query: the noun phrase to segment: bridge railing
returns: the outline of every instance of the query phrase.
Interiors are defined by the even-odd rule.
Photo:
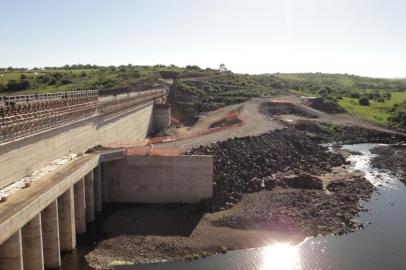
[[[99,112],[104,115],[112,114],[144,103],[150,100],[156,100],[164,97],[165,91],[161,89],[156,89],[152,90],[132,93],[127,95],[113,96],[106,100],[105,101],[99,100]]]
[[[31,134],[41,130],[67,123],[80,118],[86,117],[97,112],[98,96],[97,91],[88,90],[86,91],[81,91],[53,94],[27,95],[11,96],[4,96],[0,97],[0,142],[11,140]]]
[[[165,91],[161,89],[152,90],[124,95],[99,98],[97,90],[76,91],[53,94],[38,94],[11,96],[0,96],[0,143],[2,143],[32,134],[43,130],[69,123],[98,114],[109,115],[149,101],[163,98]]]

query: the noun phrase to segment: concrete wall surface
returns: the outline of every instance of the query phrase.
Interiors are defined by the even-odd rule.
[[[125,160],[111,162],[107,163],[107,171],[109,198],[110,202],[151,203],[196,203],[203,199],[207,199],[212,197],[213,185],[213,156],[127,156]]]
[[[170,126],[171,122],[171,108],[169,104],[155,104],[153,110],[153,123],[154,131],[159,131],[166,128]]]
[[[27,137],[0,146],[0,189],[11,183],[25,176],[59,158],[70,153],[81,153],[99,144],[111,144],[117,142],[144,140],[148,134],[152,126],[152,119],[153,103],[152,101],[139,107],[108,118],[100,116],[96,116]]]

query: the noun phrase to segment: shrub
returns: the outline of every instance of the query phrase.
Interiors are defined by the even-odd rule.
[[[369,98],[365,96],[361,96],[363,97],[360,97],[358,101],[360,103],[358,104],[364,106],[368,106],[370,105],[369,100]]]
[[[360,97],[359,93],[351,93],[350,96],[352,98],[360,98]]]
[[[61,80],[60,84],[63,85],[70,84],[73,82],[70,80],[65,78]]]
[[[17,81],[15,80],[10,80],[7,84],[7,91],[20,91],[28,89],[31,87],[31,84],[29,80],[24,79],[24,80]]]

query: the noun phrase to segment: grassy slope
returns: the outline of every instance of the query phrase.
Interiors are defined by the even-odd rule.
[[[312,95],[317,96],[322,95],[320,91],[322,89],[328,90],[323,95],[332,98],[343,98],[337,99],[339,104],[350,113],[376,123],[384,125],[388,125],[388,119],[392,114],[391,110],[395,104],[399,104],[406,100],[406,79],[386,79],[370,78],[351,75],[339,74],[304,73],[302,74],[275,74],[289,85],[290,92],[301,95],[308,96]],[[371,93],[378,93],[382,95],[387,92],[392,93],[392,98],[382,103],[370,100],[370,106],[359,106],[357,98],[351,98],[351,94],[356,93],[362,96]]]
[[[222,75],[218,75],[214,77],[201,79],[197,80],[177,81],[175,86],[176,90],[174,99],[180,104],[188,110],[196,112],[209,111],[228,105],[242,102],[251,97],[259,97],[274,94],[275,91],[271,85],[272,80],[271,77],[267,77],[251,75],[235,74],[226,73]]]
[[[388,119],[391,114],[389,110],[392,109],[395,104],[399,104],[406,101],[406,92],[392,92],[392,97],[390,100],[386,100],[382,103],[375,101],[370,100],[370,106],[360,106],[357,99],[345,97],[341,100],[339,102],[340,105],[349,112],[353,114],[361,117],[373,122],[385,125],[389,124],[388,123]]]

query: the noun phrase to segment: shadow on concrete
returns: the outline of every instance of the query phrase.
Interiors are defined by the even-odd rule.
[[[172,204],[168,205],[146,204],[111,204],[104,206],[103,215],[99,220],[100,224],[105,235],[112,237],[123,235],[137,235],[174,236],[190,236],[194,229],[200,221],[204,213],[198,206],[194,205]]]

